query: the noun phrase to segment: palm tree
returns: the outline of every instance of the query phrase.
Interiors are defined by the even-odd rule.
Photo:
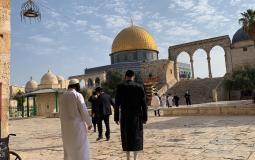
[[[249,9],[245,12],[241,13],[242,16],[243,17],[239,19],[239,23],[242,25],[243,29],[254,41],[254,46],[255,44],[255,10]]]

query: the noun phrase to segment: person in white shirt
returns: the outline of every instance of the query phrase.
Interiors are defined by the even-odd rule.
[[[86,132],[92,128],[92,124],[90,116],[87,110],[87,107],[84,101],[83,95],[79,93],[80,88],[79,81],[78,79],[71,79],[69,83],[68,90],[64,93],[60,99],[60,116],[62,136],[64,152],[64,160],[89,160],[89,144],[87,136],[89,134]]]
[[[154,93],[153,97],[152,95],[151,106],[154,110],[154,113],[156,117],[157,115],[160,116],[160,100],[157,94],[158,93]]]
[[[173,96],[170,94],[169,93],[168,100],[169,107],[172,107],[173,105]]]
[[[161,103],[163,108],[166,107],[167,98],[165,94],[164,93],[161,97]]]

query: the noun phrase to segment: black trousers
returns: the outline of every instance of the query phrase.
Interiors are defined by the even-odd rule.
[[[103,120],[106,128],[106,130],[105,134],[106,138],[110,138],[110,131],[109,116],[111,115],[106,115],[104,116],[100,116],[98,120],[98,125],[97,123],[98,127],[98,137],[102,137],[103,130],[102,126],[102,122]]]
[[[188,98],[186,98],[186,105],[191,105],[191,100]]]

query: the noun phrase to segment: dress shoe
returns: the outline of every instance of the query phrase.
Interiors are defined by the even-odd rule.
[[[103,138],[101,137],[99,137],[95,140],[98,141]]]

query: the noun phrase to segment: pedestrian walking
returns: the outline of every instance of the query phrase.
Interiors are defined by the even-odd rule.
[[[117,86],[117,88],[115,100],[116,104],[115,109],[114,120],[118,125],[120,121],[121,138],[123,151],[125,151],[127,155],[127,160],[130,160],[130,152],[133,151],[134,153],[134,160],[138,159],[137,158],[138,151],[143,150],[143,124],[146,124],[147,120],[147,113],[146,98],[144,90],[142,86],[134,81],[135,76],[134,71],[128,70],[125,75],[125,81]]]
[[[96,92],[98,96],[99,101],[99,105],[98,124],[98,136],[97,141],[103,138],[102,131],[103,133],[102,122],[103,120],[106,128],[105,136],[107,141],[111,140],[110,139],[110,129],[109,118],[112,113],[111,106],[114,107],[115,105],[111,97],[111,96],[104,92],[102,88],[101,87],[97,87],[96,90]]]
[[[179,98],[175,93],[173,99],[173,100],[176,107],[180,106],[179,105]]]
[[[84,100],[83,96],[79,93],[80,89],[79,80],[77,79],[71,79],[69,83],[68,90],[64,93],[60,99],[60,114],[61,130],[63,143],[64,153],[64,160],[89,160],[89,144],[87,136],[87,132],[92,128],[92,124],[90,116],[87,110],[87,107]]]
[[[160,116],[160,100],[157,94],[158,93],[154,93],[153,97],[152,95],[151,106],[154,110],[154,115],[157,116],[157,115]]]
[[[167,99],[166,95],[164,93],[161,97],[161,105],[163,108],[166,107]]]
[[[190,96],[189,91],[186,91],[185,95],[184,96],[186,101],[186,105],[191,105],[191,98],[190,100],[191,94]]]
[[[96,131],[97,125],[99,117],[99,99],[96,93],[96,91],[95,92],[94,90],[92,94],[88,100],[91,104],[91,114],[92,120],[94,131],[95,133]]]
[[[169,107],[172,107],[173,106],[173,102],[174,96],[173,98],[172,94],[169,94],[167,101],[168,101]]]

